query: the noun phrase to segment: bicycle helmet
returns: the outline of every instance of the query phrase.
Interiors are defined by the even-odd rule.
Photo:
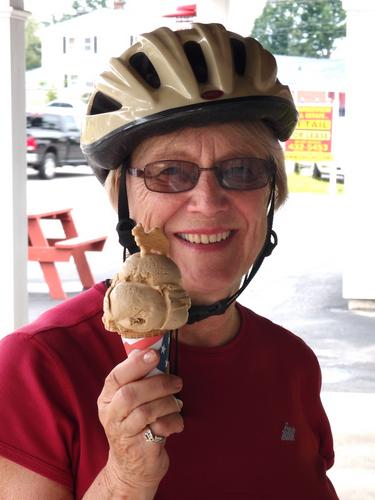
[[[104,182],[109,170],[118,168],[136,145],[144,138],[156,133],[168,132],[182,126],[237,120],[262,120],[272,129],[279,140],[284,141],[289,138],[297,122],[297,112],[289,88],[278,81],[276,59],[252,37],[244,37],[226,30],[223,25],[194,23],[191,29],[174,31],[165,27],[140,36],[139,40],[118,57],[110,59],[108,69],[101,74],[88,104],[87,114],[84,120],[81,141],[81,149],[100,180]]]

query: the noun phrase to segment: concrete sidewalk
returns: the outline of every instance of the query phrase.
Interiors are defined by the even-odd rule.
[[[336,459],[333,467],[328,474],[337,491],[340,500],[375,500],[375,394],[371,393],[336,392],[322,392],[322,401],[329,419],[333,434]]]

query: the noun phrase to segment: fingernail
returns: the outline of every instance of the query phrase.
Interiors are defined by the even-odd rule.
[[[143,359],[145,363],[151,363],[155,361],[157,357],[156,352],[153,350],[149,350],[144,354]]]
[[[183,385],[182,379],[179,377],[173,376],[173,383],[176,393],[180,391],[182,389]]]
[[[183,406],[183,401],[177,398],[175,398],[176,400],[176,402],[180,410]]]
[[[129,358],[133,357],[136,353],[140,352],[140,349],[134,349],[130,351],[128,355],[128,359]]]

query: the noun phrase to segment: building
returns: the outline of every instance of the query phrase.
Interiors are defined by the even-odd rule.
[[[59,96],[63,94],[72,97],[81,97],[91,89],[94,78],[98,72],[98,68],[103,68],[106,61],[115,53],[119,46],[126,48],[133,43],[133,32],[134,26],[125,10],[121,9],[100,9],[41,29],[40,36],[42,43],[42,73],[49,88],[54,88]],[[116,33],[116,37],[110,34]]]
[[[183,20],[186,27],[196,16],[195,4],[181,10],[161,10],[160,5],[151,5],[147,16],[141,15],[137,3],[130,1],[124,5],[115,3],[114,8],[108,8],[98,9],[86,14],[81,15],[68,20],[40,28],[39,34],[42,44],[42,66],[38,70],[26,75],[27,101],[29,107],[34,107],[46,103],[48,90],[57,94],[59,98],[65,97],[71,99],[84,98],[90,92],[99,69],[103,68],[110,57],[118,55],[133,43],[139,33],[149,31],[160,25],[164,25],[172,28],[181,27]]]

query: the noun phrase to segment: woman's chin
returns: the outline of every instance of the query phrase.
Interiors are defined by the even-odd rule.
[[[224,288],[221,283],[221,287],[214,288],[209,286],[205,287],[203,282],[203,286],[197,287],[197,283],[191,285],[190,287],[188,283],[184,284],[183,282],[183,286],[187,292],[191,299],[193,305],[206,305],[214,303],[227,297],[233,294],[238,288],[238,287],[229,286]]]
[[[183,279],[182,280],[182,285],[194,302],[202,304],[210,304],[229,296],[237,290],[241,281],[241,277],[239,274],[239,265],[234,266],[233,259],[231,262],[222,260],[216,263],[214,259],[204,261],[191,259],[187,265],[185,261],[179,265]]]

